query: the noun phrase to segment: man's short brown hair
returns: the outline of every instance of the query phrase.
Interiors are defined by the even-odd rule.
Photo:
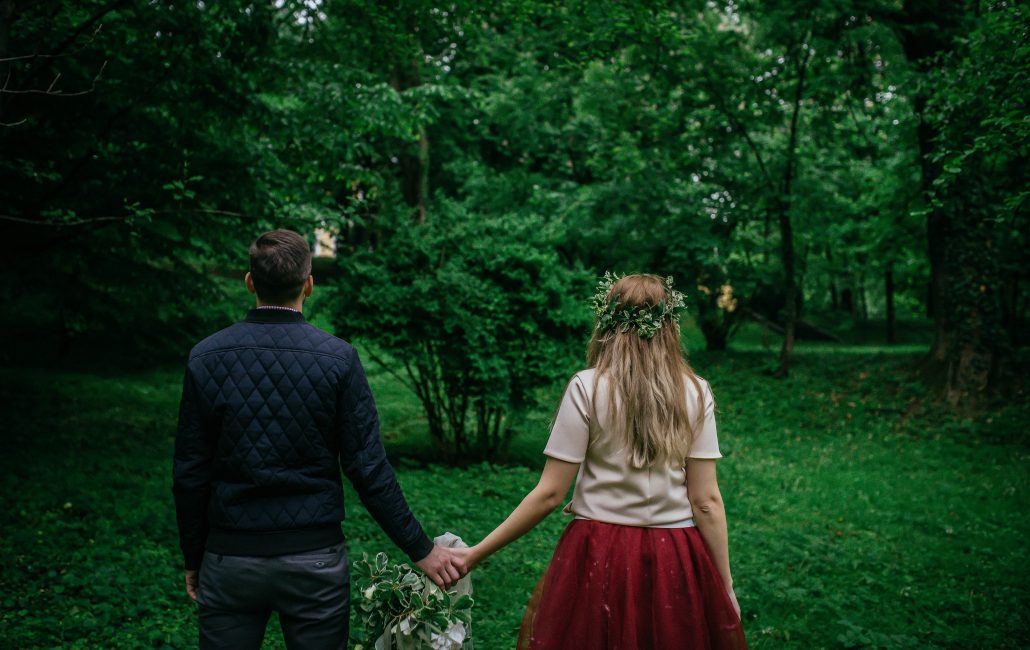
[[[281,229],[263,233],[249,248],[251,277],[258,297],[262,302],[273,304],[289,303],[297,299],[312,269],[312,256],[310,248],[306,240],[294,231]]]

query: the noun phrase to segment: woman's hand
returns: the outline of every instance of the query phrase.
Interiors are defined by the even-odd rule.
[[[737,614],[739,620],[741,617],[741,610],[736,596],[734,590],[732,586],[727,588],[727,593],[730,599],[734,609]]]
[[[464,561],[466,572],[470,572],[478,563],[478,558],[474,550],[475,546],[468,548],[453,548],[452,552]]]
[[[537,486],[531,490],[504,522],[471,549],[453,549],[465,552],[466,565],[469,569],[534,528],[543,519],[561,505],[579,469],[579,463],[573,463],[548,457]]]

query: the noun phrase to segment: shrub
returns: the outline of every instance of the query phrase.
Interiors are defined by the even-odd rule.
[[[562,225],[531,215],[474,216],[455,203],[444,203],[424,224],[407,224],[384,235],[376,250],[358,252],[345,260],[337,329],[344,336],[360,337],[388,353],[394,361],[390,365],[418,396],[428,421],[429,432],[436,451],[443,459],[494,458],[503,455],[531,403],[533,388],[554,382],[571,371],[588,335],[589,274],[563,266],[555,249],[564,235]]]

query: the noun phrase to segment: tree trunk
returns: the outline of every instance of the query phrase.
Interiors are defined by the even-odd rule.
[[[1019,276],[1009,273],[1003,280],[999,292],[1003,325],[1008,333],[1013,347],[1018,348],[1027,344],[1030,340],[1027,335],[1030,334],[1026,323],[1025,312],[1026,303]]]
[[[707,350],[713,350],[719,351],[727,349],[728,329],[718,320],[704,319],[699,324],[705,339]]]
[[[14,9],[14,0],[0,0],[0,60],[9,57],[10,29],[10,24],[13,19]],[[5,98],[0,93],[0,123],[3,123]],[[6,78],[9,70],[0,70],[2,78]],[[13,65],[8,61],[7,66]]]
[[[927,218],[927,251],[930,270],[928,311],[934,322],[935,335],[930,354],[931,363],[936,365],[944,362],[948,346],[947,317],[945,305],[946,298],[943,294],[945,283],[945,259],[947,216],[938,208],[931,208]],[[920,94],[914,101],[914,107],[919,120],[917,128],[917,143],[920,155],[921,187],[924,193],[929,192],[940,171],[938,166],[932,162],[936,132],[923,117],[927,99]]]
[[[997,369],[998,349],[1004,342],[993,299],[997,286],[997,274],[984,267],[981,247],[991,245],[991,227],[988,219],[976,214],[977,204],[971,195],[978,190],[970,186],[963,188],[964,200],[951,200],[943,207],[932,207],[927,216],[927,239],[930,268],[928,307],[934,321],[934,340],[924,366],[924,375],[929,382],[940,387],[948,402],[965,410],[975,408]],[[968,32],[968,10],[962,3],[906,1],[897,19],[902,47],[907,58],[920,73],[926,74],[934,68],[940,54],[953,50],[956,37]],[[919,122],[916,133],[921,167],[921,189],[928,194],[940,173],[940,164],[935,162],[937,132],[925,117],[927,97],[919,92],[913,99],[913,107]]]
[[[797,54],[800,58],[797,63],[797,78],[790,127],[782,195],[778,202],[779,222],[781,241],[780,250],[784,273],[785,307],[785,331],[779,359],[780,365],[775,373],[776,377],[786,377],[789,372],[789,367],[794,345],[797,316],[797,299],[798,295],[795,268],[793,230],[791,219],[791,193],[796,163],[799,114],[804,93],[805,77],[811,50],[807,49],[807,37],[802,44],[805,49]]]
[[[9,51],[9,45],[10,25],[13,18],[15,5],[14,0],[0,0],[0,59],[7,58]]]
[[[888,265],[884,273],[885,287],[886,319],[886,342],[892,345],[896,343],[896,325],[894,301],[894,283],[892,267]]]
[[[429,190],[429,141],[426,129],[424,126],[419,129],[419,140],[417,172],[417,187],[414,198],[414,206],[416,210],[416,218],[418,223],[425,223],[427,208],[427,201]]]
[[[830,266],[829,279],[829,285],[831,300],[831,310],[836,312],[839,308],[839,304],[838,291],[836,281],[836,270],[833,265],[833,258],[831,249],[828,245],[825,250],[825,257]]]
[[[989,253],[998,239],[997,225],[988,212],[990,201],[984,187],[986,171],[976,169],[974,164],[965,180],[948,199],[949,210],[943,213],[942,237],[944,243],[940,291],[943,300],[937,312],[937,336],[924,369],[930,379],[942,389],[943,396],[954,407],[964,412],[975,410],[981,405],[992,385],[1010,342],[1004,327],[999,295],[1002,273],[998,257]]]
[[[963,3],[919,0],[904,0],[902,9],[895,17],[895,27],[899,29],[902,48],[907,59],[920,72],[925,74],[933,69],[940,54],[952,49],[954,37],[964,33],[961,22],[967,12]],[[930,357],[939,360],[940,348],[937,341],[944,342],[947,337],[943,324],[944,304],[942,293],[943,288],[945,215],[935,208],[929,212],[927,219],[927,250],[930,267],[928,311],[935,321],[935,340]],[[925,93],[917,90],[913,98],[913,109],[918,121],[916,133],[921,175],[921,188],[924,193],[929,192],[940,171],[939,165],[933,162],[934,142],[937,132],[924,117],[927,100]]]
[[[770,227],[770,217],[769,210],[764,210],[763,223],[763,236],[762,259],[763,264],[767,264],[768,260],[770,245],[769,247]]]
[[[846,287],[841,291],[840,310],[849,314],[854,317],[855,313],[854,294],[852,288]]]
[[[416,223],[424,223],[426,217],[429,180],[429,141],[426,129],[420,126],[416,154],[405,150],[398,155],[402,176],[401,183],[402,193],[407,204],[414,209]],[[391,67],[390,84],[398,93],[421,84],[417,62],[413,60],[406,62],[397,62]],[[408,29],[414,29],[414,25],[410,24]]]
[[[780,215],[779,221],[781,236],[781,256],[784,269],[785,296],[784,317],[784,336],[779,359],[780,365],[775,374],[779,377],[784,377],[788,375],[790,362],[795,340],[797,316],[797,290],[795,274],[793,243],[793,230],[789,210],[783,209]]]

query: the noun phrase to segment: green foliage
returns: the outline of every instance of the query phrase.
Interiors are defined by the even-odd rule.
[[[470,216],[459,204],[442,204],[427,223],[401,226],[374,251],[357,253],[346,259],[336,328],[344,337],[359,337],[388,352],[404,373],[427,414],[430,435],[439,452],[450,458],[492,457],[505,452],[527,410],[534,406],[531,392],[569,372],[571,356],[587,335],[586,275],[561,267],[554,247],[562,235],[560,226],[529,215],[489,217]]]
[[[1008,3],[991,3],[972,33],[958,42],[958,49],[948,54],[925,84],[931,92],[927,115],[938,131],[939,146],[932,161],[941,165],[941,172],[934,181],[936,196],[945,196],[950,186],[971,175],[979,179],[986,171],[995,183],[1010,184],[1002,202],[997,205],[1001,219],[1012,218],[1025,201],[1028,192],[1024,175],[1016,176],[1030,136],[1030,127],[1027,123],[1025,99],[1021,89],[1010,82],[1026,78],[1030,72],[1030,43],[1023,29],[1030,17],[1030,10],[1025,5]]]
[[[936,133],[935,149],[929,163],[937,170],[923,214],[941,214],[947,238],[943,253],[947,285],[945,314],[951,336],[947,347],[965,350],[965,356],[979,356],[988,351],[1004,355],[1012,346],[1024,343],[1019,287],[1030,278],[1030,256],[1028,252],[1030,225],[1030,181],[1027,173],[1030,148],[1026,98],[1018,80],[1030,79],[1030,44],[1025,31],[1030,12],[1023,4],[991,3],[972,30],[924,81],[929,96],[925,116]],[[993,370],[989,367],[976,367],[973,374],[979,378]]]
[[[255,89],[277,78],[278,66],[270,53],[275,15],[270,6],[239,2],[198,3],[102,2],[15,4],[13,13],[0,19],[10,60],[3,63],[10,83],[4,89],[26,93],[2,95],[0,121],[14,125],[0,128],[4,239],[17,242],[0,277],[0,299],[34,306],[20,314],[21,322],[4,322],[5,332],[25,327],[43,346],[64,351],[104,338],[137,353],[180,356],[201,334],[227,322],[224,293],[211,269],[244,267],[246,244],[270,225],[289,178],[277,177],[278,151],[256,125],[274,121],[274,114],[255,97]],[[40,93],[51,85],[59,95]]]
[[[921,167],[940,166],[934,197],[991,231],[955,231],[953,239],[990,239],[994,257],[969,258],[997,277],[975,308],[1000,311],[1001,337],[1016,338],[1025,319],[1025,107],[1017,80],[1025,78],[1025,6],[1011,3],[906,5],[878,0],[672,4],[508,1],[491,4],[332,0],[319,4],[88,2],[70,4],[16,3],[0,30],[11,35],[0,65],[10,76],[0,101],[3,187],[5,237],[19,243],[1,277],[0,299],[31,305],[29,321],[3,323],[4,331],[31,330],[59,351],[102,335],[133,348],[179,355],[197,335],[229,320],[227,313],[210,309],[221,288],[211,275],[240,274],[246,244],[269,226],[332,230],[344,255],[377,249],[407,224],[445,220],[458,206],[473,218],[522,222],[520,228],[557,224],[555,264],[567,269],[648,271],[675,277],[710,348],[722,349],[753,311],[778,321],[787,305],[783,274],[791,264],[803,316],[824,323],[882,317],[890,290],[901,319],[926,313],[927,240],[919,196]],[[912,40],[956,50],[923,80],[906,64]],[[939,132],[937,161],[921,160],[916,134],[922,123]],[[778,225],[781,216],[793,223],[793,254],[785,252]],[[43,92],[58,74],[61,97]]]
[[[385,650],[429,650],[458,650],[472,647],[471,632],[473,597],[459,589],[449,592],[443,591],[423,574],[406,564],[391,563],[385,553],[377,553],[371,562],[365,553],[362,559],[352,564],[361,598],[359,605],[366,639],[356,648],[380,648],[376,640],[383,639],[382,645]]]

